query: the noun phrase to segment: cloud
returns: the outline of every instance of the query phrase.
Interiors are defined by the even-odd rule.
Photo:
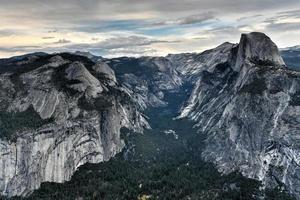
[[[144,20],[146,19],[153,20],[161,18],[168,19],[174,19],[186,16],[187,15],[195,15],[191,19],[187,19],[187,24],[191,21],[198,20],[196,16],[199,13],[203,13],[209,11],[215,11],[221,17],[231,14],[242,14],[262,11],[283,9],[291,6],[295,7],[300,5],[299,0],[252,0],[250,3],[249,0],[213,0],[209,1],[205,0],[183,0],[179,1],[169,0],[117,0],[113,1],[103,0],[90,0],[86,1],[78,0],[53,0],[49,1],[31,0],[9,0],[0,0],[1,5],[0,12],[4,19],[14,20],[16,22],[20,21],[20,19],[32,21],[39,21],[45,25],[45,21],[51,27],[63,27],[75,25],[81,25],[81,21],[99,20]]]
[[[202,23],[209,20],[215,19],[215,17],[212,12],[208,12],[206,13],[195,15],[193,15],[177,20],[178,24],[183,25],[199,23]]]
[[[102,41],[90,43],[85,43],[67,44],[71,41],[65,39],[61,39],[56,42],[51,44],[65,44],[59,47],[55,47],[44,45],[27,45],[21,46],[1,47],[0,52],[19,53],[21,52],[23,54],[39,51],[48,52],[46,53],[57,52],[67,52],[84,51],[88,51],[94,53],[98,55],[102,55],[110,57],[115,56],[122,56],[127,55],[134,56],[151,55],[157,53],[157,50],[152,48],[151,45],[156,44],[160,44],[175,43],[180,41],[157,40],[152,38],[135,35],[128,36],[116,36],[102,40]]]
[[[286,11],[278,12],[277,14],[282,17],[291,17],[296,18],[294,17],[299,18],[300,18],[300,10],[290,10]]]
[[[48,33],[57,33],[59,31],[55,29],[53,30],[49,30]]]
[[[1,51],[4,52],[8,52],[12,53],[19,52],[35,52],[42,48],[41,46],[33,46],[30,45],[26,46],[22,46],[6,47],[0,47],[0,53]]]
[[[156,43],[168,43],[171,41],[166,41],[153,39],[141,36],[131,36],[127,37],[116,37],[110,38],[95,44],[96,45],[101,47],[105,49],[114,49],[126,47],[135,46],[145,46],[150,45]]]
[[[157,44],[175,43],[179,41],[175,41],[157,40],[156,39],[140,36],[134,35],[129,36],[117,36],[109,38],[99,42],[93,43],[82,43],[66,45],[61,48],[70,51],[89,51],[98,55],[109,56],[109,57],[118,55],[119,56],[130,55],[134,56],[146,54],[152,54],[158,51],[154,49],[150,45]]]
[[[266,26],[266,29],[269,31],[278,31],[283,32],[296,31],[300,31],[300,22],[292,22],[278,23],[274,22],[276,23],[271,23]]]
[[[134,47],[134,48],[127,49],[129,48],[124,48],[112,49],[107,52],[106,57],[121,57],[125,55],[128,56],[137,57],[145,55],[155,55],[159,52],[158,51],[152,48],[146,47]]]
[[[126,48],[140,46],[146,46],[157,43],[172,43],[177,41],[168,41],[152,39],[147,37],[132,35],[134,36],[123,36],[108,38],[102,41],[95,43],[90,43],[74,44],[66,46],[64,47],[71,49],[88,49],[99,48],[107,50],[113,49]]]
[[[19,35],[20,33],[20,31],[19,30],[9,29],[2,29],[4,30],[0,30],[0,37],[8,36]]]
[[[44,37],[41,38],[45,40],[51,39],[54,39],[56,37],[50,36],[46,36]]]
[[[264,20],[264,23],[266,23],[266,27],[265,27],[267,31],[280,32],[296,31],[300,31],[300,10],[289,10],[287,11],[281,12],[277,12],[275,16],[268,18]]]
[[[277,12],[276,14],[271,17],[266,18],[264,21],[264,22],[269,23],[279,23],[281,21],[289,22],[289,20],[295,20],[300,21],[300,10],[290,10],[282,12]]]
[[[71,41],[69,40],[64,39],[60,39],[57,41],[53,43],[56,44],[64,44],[71,43]]]
[[[79,22],[75,26],[70,28],[71,30],[75,31],[91,33],[105,32],[114,31],[122,31],[135,30],[147,26],[147,22],[143,20],[83,20]]]
[[[241,17],[237,19],[237,21],[241,21],[250,20],[256,18],[257,18],[265,16],[261,14],[256,14],[254,15]]]
[[[167,20],[154,23],[152,24],[157,26],[168,25],[185,25],[201,23],[206,22],[209,20],[217,19],[216,18],[213,12],[206,12],[199,14],[191,15],[184,17],[173,20]]]

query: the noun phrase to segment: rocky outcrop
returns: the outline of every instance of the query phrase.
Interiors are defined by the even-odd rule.
[[[251,32],[253,33],[246,34],[242,34],[238,48],[235,70],[239,70],[240,67],[247,62],[252,62],[257,64],[266,65],[270,65],[278,67],[285,67],[285,64],[281,56],[275,43],[267,36],[263,33],[255,32]]]
[[[79,92],[85,92],[86,90],[86,96],[95,98],[100,94],[102,93],[104,89],[101,85],[100,81],[96,78],[86,69],[82,63],[78,62],[73,62],[65,71],[66,75],[66,79],[70,81],[74,81],[76,83],[74,84],[70,84],[69,87]]]
[[[113,84],[117,82],[116,78],[115,73],[106,63],[102,62],[97,62],[96,65],[93,66],[93,70],[99,74],[101,74],[110,80],[111,80],[110,85],[115,85]]]
[[[268,37],[260,33],[242,34],[241,43],[228,51],[227,62],[217,65],[213,70],[209,68],[200,73],[194,89],[186,106],[182,108],[181,117],[187,117],[194,121],[199,131],[207,136],[206,143],[202,156],[208,161],[214,162],[223,173],[228,173],[237,170],[247,177],[261,180],[264,186],[272,188],[283,185],[300,199],[300,161],[299,134],[300,105],[299,101],[300,87],[300,73],[287,69],[274,44]]]
[[[7,124],[4,118],[0,118],[2,129],[0,143],[0,190],[3,195],[11,196],[16,195],[26,195],[39,187],[42,182],[63,182],[69,179],[78,167],[87,162],[96,163],[108,160],[123,149],[124,143],[120,136],[120,128],[125,127],[140,132],[148,125],[133,102],[132,98],[125,89],[119,86],[111,69],[105,64],[97,64],[81,57],[68,54],[48,55],[38,56],[33,60],[29,60],[20,64],[14,69],[1,67],[5,71],[0,75],[1,87],[1,112],[11,116],[11,121]],[[13,61],[7,65],[17,65]],[[21,117],[17,114],[27,112]],[[22,126],[17,127],[21,122]]]

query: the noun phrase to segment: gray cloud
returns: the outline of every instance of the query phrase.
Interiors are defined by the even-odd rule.
[[[0,30],[0,37],[3,36],[1,37],[5,36],[9,36],[22,34],[19,32],[21,31],[10,29],[3,29],[5,30]]]
[[[207,34],[211,34],[215,36],[216,37],[223,38],[221,37],[233,36],[231,37],[239,36],[241,34],[239,28],[241,27],[229,26],[221,26],[217,27],[211,28],[203,31],[201,31]]]
[[[280,20],[291,19],[299,19],[300,17],[300,10],[290,10],[282,12],[277,12],[275,15],[275,16],[265,19],[264,22],[271,24],[280,23]]]
[[[80,50],[84,49],[89,50],[100,49],[104,51],[115,49],[127,48],[144,46],[148,46],[152,44],[159,43],[175,43],[179,41],[168,41],[152,39],[146,37],[138,36],[132,35],[134,36],[123,37],[125,36],[113,37],[96,43],[92,43],[86,44],[88,43],[78,44],[73,44],[65,46],[63,47],[65,48],[75,50]]]
[[[217,19],[214,12],[205,12],[197,14],[184,16],[185,17],[164,19],[163,20],[159,19],[155,19],[133,20],[84,20],[77,23],[80,23],[72,28],[75,31],[91,33],[105,32],[116,31],[129,31],[127,30],[135,31],[139,31],[145,29],[158,28],[161,26],[174,26],[187,25],[207,23],[209,22],[211,23],[216,22]]]
[[[49,30],[48,33],[55,33],[59,31],[55,29],[53,30]]]
[[[156,22],[151,25],[153,25],[157,26],[164,25],[186,25],[200,23],[207,22],[205,21],[216,19],[214,12],[206,12],[202,13],[179,18],[174,20],[174,19]]]
[[[145,20],[115,20],[111,19],[113,20],[82,20],[77,22],[77,24],[72,27],[68,28],[74,31],[85,32],[90,33],[94,33],[114,31],[122,31],[135,30],[141,28],[146,27],[150,24]]]
[[[282,23],[275,23],[273,22],[266,26],[266,29],[269,31],[286,32],[291,31],[300,30],[300,22]]]
[[[0,47],[0,51],[5,52],[15,53],[16,52],[33,52],[38,51],[42,48],[41,46],[33,45],[34,46],[29,45],[27,46],[22,46],[6,47]]]
[[[155,43],[161,43],[166,41],[161,41],[150,39],[145,37],[137,36],[131,36],[127,37],[116,37],[108,39],[105,40],[94,45],[100,46],[101,48],[108,49],[115,49],[124,47],[137,46],[144,46],[149,45]]]
[[[265,16],[261,14],[256,14],[254,15],[242,17],[237,19],[237,21],[242,21],[256,18]]]
[[[127,37],[123,36],[118,36],[107,39],[99,42],[93,43],[72,44],[63,46],[64,51],[83,51],[81,50],[88,51],[94,53],[98,55],[109,56],[109,57],[114,56],[130,55],[131,56],[140,56],[146,54],[151,54],[157,52],[157,50],[151,48],[150,45],[158,43],[175,43],[179,41],[171,41],[157,40],[146,37],[132,35]]]
[[[15,17],[21,19],[31,18],[32,19],[36,18],[41,20],[50,21],[55,21],[59,23],[73,23],[85,20],[107,19],[109,18],[113,19],[120,14],[126,14],[150,12],[158,13],[160,16],[164,16],[167,18],[175,18],[179,16],[195,14],[211,10],[219,12],[220,16],[232,13],[240,13],[275,9],[287,7],[292,4],[296,6],[300,4],[299,0],[252,0],[250,3],[249,0],[213,0],[209,1],[205,0],[183,0],[179,1],[169,0],[117,0],[112,1],[106,0],[63,0],[65,1],[57,0],[46,1],[36,0],[9,0],[0,0],[1,6],[0,11],[5,15],[9,14],[11,17]],[[14,11],[13,14],[7,11]]]
[[[50,39],[54,39],[56,37],[50,36],[45,36],[47,37],[42,37],[42,39],[46,40]]]
[[[300,17],[300,10],[287,10],[289,11],[278,12],[277,15],[281,17],[287,17],[285,18],[289,17],[298,18]]]
[[[53,43],[56,44],[64,44],[71,43],[71,41],[66,39],[60,39],[57,41]]]
[[[192,15],[184,18],[182,18],[178,20],[178,24],[184,25],[189,24],[200,23],[213,19],[215,19],[215,17],[213,13],[212,12],[209,12],[205,13],[196,15]]]
[[[0,52],[9,52],[13,53],[20,52],[27,53],[39,51],[48,52],[68,52],[83,51],[87,51],[101,55],[110,55],[108,56],[117,55],[125,55],[127,54],[139,56],[144,54],[155,53],[157,50],[152,49],[150,46],[151,44],[162,43],[175,43],[180,41],[171,41],[157,40],[145,37],[132,35],[134,36],[123,37],[125,36],[113,37],[100,42],[92,43],[66,44],[60,47],[56,47],[38,46],[37,45],[31,46],[30,45],[26,46],[2,47],[0,47]],[[55,43],[63,44],[71,41],[62,39]]]
[[[294,22],[290,21],[289,23],[289,20],[294,19],[300,19],[300,10],[289,10],[287,11],[282,12],[278,12],[277,11],[276,16],[269,18],[265,19],[264,22],[267,23],[266,29],[267,31],[280,32],[295,31],[299,31],[300,29],[300,22]],[[286,20],[288,22],[282,22],[282,20]]]
[[[142,56],[144,55],[157,53],[157,50],[150,48],[140,47],[137,47],[133,48],[129,48],[131,49],[123,48],[109,50],[107,53],[107,56],[111,57],[115,57],[124,55],[137,56]]]

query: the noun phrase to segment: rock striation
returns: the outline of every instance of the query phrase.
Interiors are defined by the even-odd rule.
[[[39,187],[42,182],[63,182],[70,179],[77,168],[87,162],[96,163],[106,161],[122,150],[124,143],[120,136],[120,128],[125,127],[141,133],[149,125],[140,113],[128,92],[118,84],[112,70],[104,63],[95,63],[83,57],[69,54],[58,54],[37,56],[33,59],[24,59],[16,61],[6,61],[6,64],[1,66],[2,71],[0,75],[1,113],[7,113],[0,118],[1,133],[0,146],[0,190],[2,195],[10,196],[19,195],[25,196]],[[10,122],[6,123],[5,116],[11,116]],[[22,115],[19,113],[27,113]]]
[[[284,186],[287,190],[296,195],[297,199],[300,199],[300,153],[299,142],[300,103],[299,99],[300,89],[300,73],[286,68],[275,44],[265,34],[259,33],[242,34],[240,43],[227,50],[227,58],[223,58],[226,62],[220,63],[212,70],[208,68],[199,73],[198,79],[188,102],[182,109],[179,117],[187,117],[195,122],[198,130],[207,136],[206,143],[202,156],[205,160],[214,162],[223,173],[229,173],[236,170],[241,172],[244,176],[262,181],[264,187],[271,188]]]

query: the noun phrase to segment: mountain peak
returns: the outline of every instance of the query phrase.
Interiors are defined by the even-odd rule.
[[[241,35],[240,44],[239,42],[238,48],[237,59],[235,68],[238,69],[246,62],[251,62],[257,64],[268,65],[272,65],[278,67],[284,67],[286,66],[281,56],[280,55],[278,48],[276,45],[268,36],[263,33],[259,32],[252,32],[250,33]]]

